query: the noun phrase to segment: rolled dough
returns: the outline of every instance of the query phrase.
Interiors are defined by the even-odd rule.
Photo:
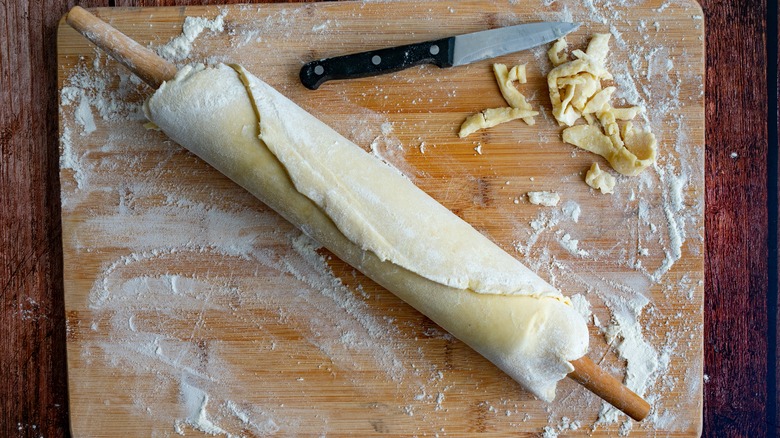
[[[555,384],[573,369],[569,362],[586,354],[588,342],[587,325],[565,296],[391,168],[370,155],[239,66],[218,65],[211,69],[198,64],[181,69],[174,80],[164,83],[144,105],[147,117],[170,137],[232,179],[349,264],[375,280],[494,363],[539,398],[550,402],[555,396]]]

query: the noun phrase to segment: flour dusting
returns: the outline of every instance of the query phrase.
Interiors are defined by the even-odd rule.
[[[659,163],[636,178],[620,177],[619,188],[611,197],[598,197],[585,186],[578,161],[592,158],[561,143],[543,86],[530,101],[541,113],[536,127],[506,131],[547,152],[560,151],[561,160],[531,170],[519,168],[503,175],[489,136],[477,142],[457,143],[454,126],[427,120],[432,107],[467,113],[471,83],[441,80],[454,69],[421,68],[370,82],[358,93],[334,85],[324,99],[312,99],[294,84],[286,71],[268,70],[257,60],[272,55],[297,68],[312,54],[278,50],[279,44],[319,46],[362,23],[361,10],[375,5],[366,2],[350,17],[336,18],[312,7],[296,6],[266,11],[262,6],[246,5],[205,17],[185,17],[181,34],[154,49],[173,63],[230,61],[256,66],[261,77],[414,182],[451,178],[430,188],[437,200],[461,207],[464,220],[478,223],[486,211],[512,234],[504,247],[572,299],[573,307],[593,324],[590,356],[654,406],[649,419],[637,424],[571,382],[563,381],[555,404],[540,404],[499,372],[483,377],[487,363],[420,315],[411,316],[395,298],[331,256],[315,242],[159,133],[144,129],[141,105],[149,87],[97,51],[71,69],[61,88],[62,127],[60,136],[63,216],[79,218],[64,225],[63,240],[70,253],[69,267],[83,259],[97,265],[84,264],[83,319],[69,320],[69,338],[78,339],[82,364],[116,375],[117,391],[91,407],[103,415],[118,409],[146,428],[137,434],[240,436],[340,434],[344,423],[367,433],[446,436],[448,421],[476,416],[486,430],[531,430],[548,438],[597,431],[625,435],[635,430],[652,434],[689,430],[681,410],[696,411],[700,399],[702,363],[686,363],[684,351],[700,351],[701,327],[687,316],[696,313],[703,281],[699,273],[682,271],[686,257],[701,256],[703,199],[702,146],[692,141],[700,125],[682,116],[681,110],[703,96],[702,77],[664,32],[669,21],[633,20],[633,9],[651,4],[661,15],[687,7],[685,3],[636,0],[567,2],[544,0],[539,7],[516,1],[499,7],[495,22],[506,25],[529,19],[583,22],[582,35],[608,31],[615,41],[609,61],[622,102],[647,106],[643,122],[659,135]],[[363,404],[364,423],[345,423],[341,404],[322,403],[324,386],[346,401]],[[528,62],[529,88],[550,69],[544,47],[516,56]],[[544,208],[521,202],[527,192],[554,191],[562,200]],[[429,27],[441,19],[432,8],[422,3],[412,6],[419,22]],[[229,42],[226,52],[213,53],[208,48],[212,37]],[[459,67],[467,78],[487,73],[474,65]],[[467,20],[459,8],[446,11],[449,20]],[[478,171],[461,163],[464,155],[478,160]],[[452,142],[439,142],[434,135],[452,130]],[[533,154],[536,150],[517,148],[516,154]],[[606,209],[618,223],[603,220]],[[690,13],[693,26],[702,21]]]
[[[216,425],[210,420],[206,409],[209,401],[209,396],[199,388],[190,385],[186,383],[182,383],[181,396],[186,411],[186,419],[183,421],[188,425],[209,435],[224,435],[231,436],[228,432]],[[186,435],[183,429],[181,422],[177,421],[174,425],[174,430],[181,435]]]
[[[186,17],[182,29],[182,34],[176,37],[166,44],[161,46],[157,47],[157,53],[164,58],[170,61],[181,61],[189,56],[194,42],[202,32],[208,29],[214,32],[222,32],[224,29],[224,19],[227,14],[227,10],[223,10],[218,16],[210,20],[203,17]]]

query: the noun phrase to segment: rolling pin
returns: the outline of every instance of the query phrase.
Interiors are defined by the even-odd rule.
[[[469,345],[474,348],[472,335],[459,329],[453,330],[447,322],[455,317],[466,318],[467,314],[457,314],[452,308],[464,301],[476,300],[477,305],[503,298],[499,295],[479,294],[468,291],[461,291],[418,276],[357,246],[346,238],[317,207],[302,195],[296,192],[297,198],[293,197],[281,200],[273,194],[259,193],[256,187],[246,183],[240,175],[230,174],[232,169],[223,169],[216,165],[218,169],[246,188],[291,222],[301,228],[338,256],[406,301]],[[77,5],[66,16],[67,23],[156,90],[177,77],[177,67],[165,60]],[[651,408],[648,403],[598,366],[586,356],[568,361],[570,372],[566,375],[635,420],[640,421],[647,416]],[[489,352],[477,350],[505,371],[511,367]],[[416,287],[423,287],[427,293],[423,297],[404,291]],[[518,381],[532,387],[534,382],[522,381],[509,372]],[[199,154],[196,149],[197,154],[211,163],[208,154]],[[538,300],[533,297],[518,297],[513,299]],[[264,166],[280,166],[274,161]],[[427,295],[446,298],[427,299]],[[295,190],[288,187],[283,187],[278,190]],[[252,84],[247,84],[247,89],[253,91]],[[449,301],[457,294],[457,301]],[[441,303],[449,304],[441,310]],[[266,190],[276,190],[272,187]]]

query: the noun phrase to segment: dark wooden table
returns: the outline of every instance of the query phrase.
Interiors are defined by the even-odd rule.
[[[737,1],[701,1],[705,12],[707,55],[706,94],[706,220],[705,373],[710,377],[704,387],[704,436],[778,436],[777,369],[778,264],[777,251],[778,182],[777,103],[777,6],[775,0]],[[69,435],[59,187],[58,172],[58,136],[55,34],[58,19],[76,3],[85,7],[108,6],[154,6],[240,2],[221,0],[95,0],[79,2],[60,0],[0,0],[0,287],[0,437],[31,436],[55,437]]]

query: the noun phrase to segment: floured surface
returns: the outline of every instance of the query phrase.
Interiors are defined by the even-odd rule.
[[[238,62],[351,140],[375,153],[568,295],[591,322],[591,358],[643,392],[656,408],[649,420],[632,426],[570,380],[561,383],[558,400],[551,405],[535,400],[493,366],[387,292],[321,250],[273,212],[181,148],[142,127],[140,104],[149,91],[65,25],[60,30],[63,231],[72,423],[76,435],[168,435],[206,433],[236,436],[365,433],[416,435],[486,432],[531,432],[548,436],[593,433],[694,434],[700,426],[703,209],[703,25],[697,5],[672,2],[544,3],[364,3],[135,10],[100,10],[100,15],[138,41],[158,47],[169,42],[177,62]],[[608,64],[618,90],[614,102],[647,106],[646,120],[659,140],[659,165],[634,178],[620,177],[614,195],[601,195],[584,184],[584,174],[597,157],[562,143],[546,95],[547,47],[496,59],[510,65],[527,63],[528,82],[522,90],[539,114],[533,127],[517,120],[459,140],[457,130],[466,114],[503,104],[489,61],[449,70],[421,67],[388,76],[329,83],[312,93],[297,83],[298,67],[311,59],[535,20],[575,20],[585,25],[568,39],[571,47],[583,47],[593,31],[613,34]],[[531,191],[555,191],[562,199],[556,207],[531,206],[524,194]],[[190,20],[191,27],[181,34],[185,15],[223,21]]]

